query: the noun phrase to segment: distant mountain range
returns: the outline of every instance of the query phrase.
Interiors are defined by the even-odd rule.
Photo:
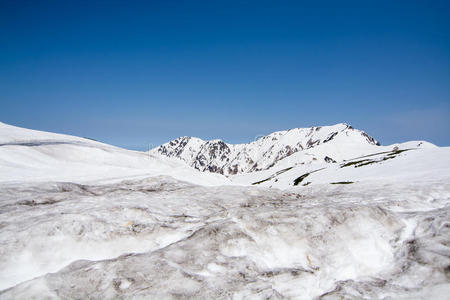
[[[266,170],[272,167],[280,161],[296,153],[308,151],[327,143],[329,150],[316,156],[314,160],[322,160],[329,163],[335,162],[342,157],[342,152],[354,152],[354,148],[364,148],[381,145],[375,139],[363,131],[354,128],[347,124],[341,123],[331,126],[327,126],[304,128],[298,128],[275,132],[246,144],[229,144],[219,139],[207,141],[194,137],[181,137],[160,146],[151,150],[152,154],[160,155],[180,159],[190,166],[201,171],[206,171],[228,175]]]

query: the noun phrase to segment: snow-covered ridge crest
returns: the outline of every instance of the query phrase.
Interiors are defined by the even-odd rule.
[[[218,173],[229,175],[265,170],[272,167],[279,161],[297,152],[306,150],[327,143],[348,147],[369,146],[376,146],[380,145],[375,139],[364,132],[344,123],[334,125],[305,128],[296,128],[284,131],[275,132],[259,138],[252,142],[245,144],[229,144],[219,139],[207,141],[193,137],[181,137],[160,146],[151,150],[151,153],[180,159],[198,170]]]

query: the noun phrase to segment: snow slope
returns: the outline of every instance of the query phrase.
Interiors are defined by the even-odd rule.
[[[274,187],[282,189],[297,188],[305,185],[323,183],[352,182],[374,180],[404,180],[421,178],[425,180],[437,176],[441,178],[450,178],[449,168],[450,164],[450,147],[438,147],[426,142],[409,142],[387,146],[380,146],[369,149],[353,148],[347,153],[341,153],[333,152],[335,160],[331,162],[324,159],[331,151],[320,146],[310,151],[297,153],[280,161],[277,165],[267,170],[251,173],[237,175],[230,177],[235,183],[247,185],[255,184],[261,186]],[[300,182],[294,182],[302,176],[306,176]]]
[[[230,184],[227,179],[216,174],[201,173],[179,162],[170,161],[161,157],[157,157],[141,152],[127,150],[87,139],[71,136],[26,129],[0,123],[0,182],[35,181],[45,181],[54,180],[61,181],[84,182],[95,180],[107,180],[122,179],[126,177],[136,177],[166,175],[193,183],[207,185],[213,185]]]

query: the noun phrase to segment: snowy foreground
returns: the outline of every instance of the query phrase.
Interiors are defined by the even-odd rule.
[[[300,299],[450,299],[450,149],[434,147],[406,151],[397,155],[387,153],[370,156],[375,162],[359,167],[337,164],[313,173],[296,186],[286,184],[294,174],[280,173],[281,189],[265,187],[259,184],[247,186],[217,174],[202,173],[175,162],[78,138],[26,130],[0,123],[0,299],[60,298],[65,299],[110,299],[114,298],[155,299],[169,298]],[[309,169],[297,172],[297,177]],[[304,185],[307,179],[314,183]]]

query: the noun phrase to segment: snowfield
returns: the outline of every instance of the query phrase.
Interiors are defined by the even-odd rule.
[[[216,173],[200,172],[175,159],[126,150],[85,139],[24,129],[0,123],[0,299],[26,299],[35,298],[58,299],[172,299],[176,298],[221,299],[449,299],[450,291],[450,148],[440,148],[424,142],[413,142],[390,146],[362,145],[346,152],[341,143],[342,156],[334,155],[335,162],[302,159],[309,152],[299,151],[279,160],[272,168],[225,177]],[[327,143],[307,150],[318,157],[328,154],[325,147],[337,148]]]

